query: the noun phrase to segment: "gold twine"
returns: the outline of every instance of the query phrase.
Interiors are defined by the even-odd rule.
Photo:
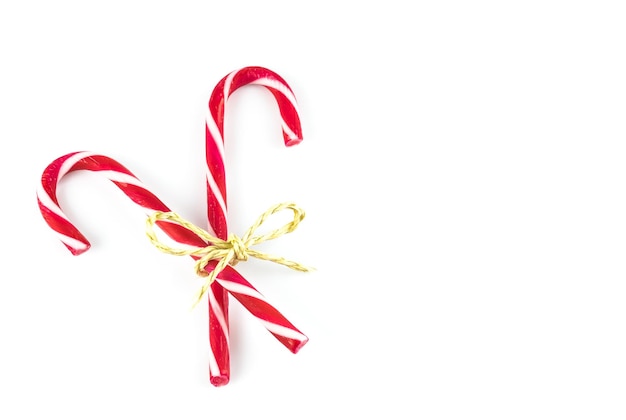
[[[234,266],[240,261],[245,261],[250,257],[270,261],[298,271],[307,272],[314,269],[289,260],[251,249],[252,246],[277,238],[283,235],[294,231],[305,216],[304,211],[293,203],[288,202],[275,205],[262,214],[241,238],[231,233],[226,241],[216,237],[187,221],[174,212],[156,212],[147,218],[146,227],[146,233],[151,242],[156,248],[165,253],[178,256],[187,255],[200,257],[196,262],[195,267],[196,275],[207,278],[198,295],[192,307],[195,307],[218,276],[228,265]],[[170,247],[159,240],[153,229],[157,221],[163,221],[177,224],[191,231],[204,240],[208,246],[186,249]],[[294,220],[264,235],[254,235],[255,231],[272,215],[285,209],[292,210]],[[206,271],[205,267],[211,260],[220,260],[212,271]]]

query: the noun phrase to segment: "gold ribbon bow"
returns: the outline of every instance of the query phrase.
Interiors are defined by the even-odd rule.
[[[146,233],[151,242],[156,248],[165,253],[178,256],[185,255],[200,257],[196,262],[195,267],[196,273],[202,277],[208,277],[200,290],[193,307],[198,303],[219,274],[227,265],[234,266],[240,261],[245,261],[250,257],[269,261],[283,265],[295,270],[305,272],[313,270],[311,268],[283,258],[257,251],[250,247],[269,240],[275,239],[283,235],[294,231],[305,216],[304,211],[293,203],[288,202],[273,206],[263,213],[241,238],[233,234],[229,235],[226,241],[212,235],[182,218],[174,212],[156,212],[149,217],[146,223]],[[178,224],[188,229],[208,243],[206,247],[186,249],[174,248],[162,243],[157,237],[154,231],[154,226],[157,221],[164,221]],[[291,210],[293,214],[293,220],[279,228],[263,235],[254,235],[255,231],[272,215],[286,209]],[[214,269],[208,272],[204,268],[211,260],[219,260]]]

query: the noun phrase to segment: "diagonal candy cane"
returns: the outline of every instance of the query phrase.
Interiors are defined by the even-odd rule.
[[[74,152],[54,160],[44,171],[37,192],[38,205],[45,221],[74,256],[81,254],[90,248],[90,244],[86,237],[71,223],[60,207],[56,193],[60,180],[69,173],[80,170],[88,170],[103,176],[111,181],[148,215],[158,212],[170,212],[169,208],[142,184],[138,178],[120,163],[106,156],[88,152]],[[275,308],[244,278],[233,267],[227,266],[219,275],[216,281],[235,298],[254,316],[282,343],[290,350],[295,353],[309,340]],[[207,242],[193,232],[177,224],[156,221],[156,225],[175,242],[181,246],[202,247],[207,246]],[[204,269],[210,271],[215,267],[216,261],[210,261]]]
[[[239,88],[250,84],[263,86],[271,92],[277,103],[282,120],[282,128],[285,146],[291,146],[302,142],[302,133],[295,96],[283,78],[271,70],[261,67],[245,67],[227,74],[215,87],[210,98],[206,120],[207,205],[207,212],[209,223],[216,236],[224,240],[228,237],[227,218],[227,202],[224,154],[224,116],[227,99]],[[210,364],[211,382],[215,384],[227,383],[229,378],[228,301],[228,296],[221,284],[214,282],[208,291],[211,360],[215,362]],[[295,353],[307,340],[292,349]]]
[[[216,87],[209,103],[210,118],[207,118],[207,171],[208,213],[210,226],[219,238],[225,238],[227,234],[226,223],[226,199],[223,157],[223,116],[225,100],[238,88],[247,84],[259,84],[268,88],[276,98],[283,120],[283,129],[286,146],[301,142],[300,125],[293,94],[282,78],[269,70],[259,67],[247,67],[229,74]],[[104,176],[111,181],[149,216],[171,210],[152,193],[125,167],[111,158],[89,152],[74,152],[56,159],[44,171],[37,192],[38,202],[43,218],[63,243],[75,256],[89,250],[90,242],[69,220],[60,207],[56,194],[59,182],[65,175],[78,170],[92,171]],[[212,384],[218,386],[227,384],[230,376],[229,363],[227,308],[227,292],[233,296],[275,336],[282,344],[295,354],[309,340],[275,308],[244,278],[232,266],[226,266],[211,285],[209,294],[211,351],[209,363]],[[157,220],[156,225],[177,244],[199,248],[207,247],[207,242],[192,231],[178,224]],[[216,267],[217,261],[210,261],[203,270],[210,271]]]

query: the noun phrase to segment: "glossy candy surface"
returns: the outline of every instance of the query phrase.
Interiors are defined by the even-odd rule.
[[[261,67],[246,67],[227,74],[215,87],[209,101],[206,122],[207,201],[207,214],[210,226],[217,237],[225,240],[228,236],[227,219],[227,199],[224,151],[224,122],[226,105],[229,97],[238,89],[247,85],[259,85],[268,89],[275,99],[282,119],[281,124],[285,146],[296,145],[302,141],[302,131],[295,96],[283,78],[271,70]],[[213,283],[209,291],[209,314],[211,357],[212,362],[210,366],[211,382],[217,386],[229,381],[228,296],[220,283]]]

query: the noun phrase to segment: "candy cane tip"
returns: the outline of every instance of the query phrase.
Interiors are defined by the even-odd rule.
[[[308,337],[305,337],[304,339],[300,341],[300,342],[289,349],[293,354],[297,354],[304,346],[308,341],[309,340]]]
[[[299,144],[304,140],[301,138],[290,138],[285,141],[285,145],[288,147],[294,146]]]
[[[217,387],[223,386],[228,384],[229,382],[229,377],[226,375],[221,375],[217,376],[212,376],[210,379],[211,384]]]
[[[79,248],[75,248],[69,245],[65,244],[65,245],[69,251],[70,251],[73,256],[77,256],[82,254],[89,250],[91,247],[91,245],[89,244],[85,244],[84,247]]]

